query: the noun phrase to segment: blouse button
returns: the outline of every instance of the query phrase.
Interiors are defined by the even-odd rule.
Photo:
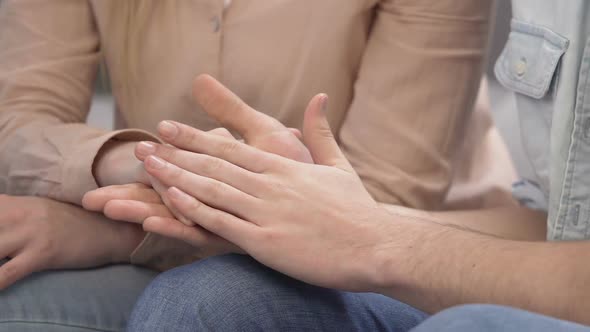
[[[213,32],[217,32],[220,30],[221,24],[221,20],[219,16],[216,16],[211,19],[211,23]]]

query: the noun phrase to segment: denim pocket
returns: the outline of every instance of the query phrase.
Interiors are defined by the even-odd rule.
[[[559,61],[567,49],[569,40],[545,27],[532,24],[513,19],[511,23],[511,32],[508,40],[494,68],[495,74],[499,82],[508,89],[535,99],[541,99],[547,94],[557,70]]]

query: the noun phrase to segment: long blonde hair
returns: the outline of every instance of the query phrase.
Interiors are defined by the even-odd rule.
[[[144,32],[147,24],[151,24],[158,16],[169,15],[169,8],[176,6],[176,0],[111,0],[110,16],[111,15],[109,30],[111,28],[111,36],[121,36],[116,42],[114,46],[119,50],[120,58],[113,60],[118,62],[115,67],[122,71],[122,79],[118,84],[122,94],[126,96],[129,104],[126,107],[133,107],[134,102],[137,92],[135,88],[139,75],[137,64],[139,60],[143,37],[145,36],[141,33]]]

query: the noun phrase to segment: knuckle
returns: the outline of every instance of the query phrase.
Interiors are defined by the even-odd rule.
[[[268,196],[277,198],[275,200],[285,200],[298,199],[302,198],[298,191],[293,188],[291,184],[285,182],[280,180],[280,178],[271,177],[271,179],[266,181],[265,188],[268,192]]]
[[[269,191],[275,194],[279,193],[285,190],[283,184],[277,181],[271,180],[273,181],[268,181],[267,184]]]
[[[223,162],[219,159],[210,157],[207,157],[203,159],[202,169],[205,175],[212,175],[218,172],[223,166]]]
[[[225,158],[226,158],[234,154],[238,147],[238,143],[235,141],[227,141],[222,143],[221,143],[219,148],[220,152],[220,155]]]
[[[192,205],[192,210],[196,212],[200,212],[204,206],[203,205],[199,200],[193,200]]]
[[[261,156],[253,163],[258,172],[263,174],[267,173],[271,173],[277,169],[278,165],[275,159],[273,157],[275,156],[267,155],[266,154]]]
[[[191,199],[178,201],[173,205],[179,209],[171,211],[178,220],[184,219],[186,221],[190,221],[195,218],[195,215],[199,213],[201,208],[202,203],[197,199],[191,196],[190,195]]]
[[[228,222],[229,224],[229,219],[227,215],[223,213],[219,212],[217,212],[212,216],[211,220],[214,224],[217,231],[221,230],[227,227]]]
[[[176,219],[183,223],[185,225],[191,225],[195,224],[190,218],[181,214],[178,214],[176,217]]]
[[[210,197],[210,199],[214,201],[219,200],[222,196],[223,186],[221,182],[210,180],[207,185],[206,189],[209,197]]]
[[[199,134],[196,130],[187,128],[185,126],[181,126],[180,133],[179,137],[182,137],[182,143],[186,146],[192,146],[198,142],[199,138]]]
[[[333,139],[334,137],[332,131],[327,127],[320,127],[319,129],[318,127],[317,134],[318,134],[320,138],[327,139]]]
[[[230,131],[224,127],[219,127],[209,132],[218,136],[227,138],[234,139],[234,138]]]

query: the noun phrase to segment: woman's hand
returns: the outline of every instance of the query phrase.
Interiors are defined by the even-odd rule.
[[[173,213],[164,203],[160,194],[154,189],[161,186],[156,179],[154,188],[149,187],[142,184],[132,184],[100,188],[86,194],[83,199],[83,205],[86,210],[101,212],[110,219],[120,221],[141,224],[149,217],[159,217],[161,222],[165,222],[169,225],[164,232],[160,232],[161,235],[176,238],[187,242],[202,251],[203,257],[228,253],[244,253],[241,249],[235,245],[197,225],[192,221],[186,219],[179,213]],[[184,226],[180,221],[186,225],[190,225],[192,229],[190,238],[183,237]],[[161,187],[161,192],[167,196],[166,188]]]
[[[241,249],[234,244],[204,229],[185,217],[172,207],[167,196],[167,188],[155,179],[149,177],[146,173],[150,187],[140,183],[107,186],[86,193],[82,202],[84,208],[90,211],[102,212],[106,216],[113,220],[142,224],[145,219],[152,216],[160,217],[162,222],[166,222],[170,225],[160,235],[171,237],[186,241],[200,251],[203,257],[228,253],[244,253]],[[208,133],[231,139],[234,139],[230,132],[224,128],[217,128]],[[194,228],[190,238],[183,238],[183,229],[181,222]],[[144,141],[142,145],[149,144]],[[141,170],[145,173],[142,165]],[[140,145],[138,151],[142,150]]]
[[[82,203],[84,208],[90,211],[101,212],[107,217],[113,220],[122,221],[141,224],[147,217],[156,216],[167,218],[174,218],[173,214],[163,202],[159,194],[152,188],[143,184],[137,183],[132,184],[107,186],[88,192],[83,198]]]
[[[121,153],[120,159],[127,155],[132,156],[139,169],[135,172],[140,178],[145,179],[140,183],[125,183],[125,181],[117,181],[123,183],[105,186],[89,192],[84,195],[82,202],[83,207],[90,211],[101,212],[106,216],[114,220],[136,223],[141,224],[148,216],[157,216],[169,218],[175,218],[188,225],[194,225],[194,223],[184,218],[176,211],[167,206],[166,188],[161,185],[158,181],[148,176],[143,167],[143,163],[135,156],[135,152],[137,143],[132,142],[125,146],[126,153]],[[230,132],[224,128],[218,128],[210,131],[211,134],[219,135],[224,137],[233,138]],[[153,144],[148,142],[141,142],[140,147],[146,145]]]
[[[288,128],[279,121],[251,108],[232,92],[215,79],[208,75],[199,75],[193,83],[193,98],[210,117],[220,123],[223,127],[234,131],[244,139],[245,143],[261,150],[282,156],[290,159],[313,164],[313,159],[307,148],[301,141],[301,132],[294,128]],[[158,133],[164,141],[169,142],[174,139],[174,133],[167,129],[174,130],[174,127],[166,126],[167,121],[158,126]],[[189,143],[184,149],[191,151],[192,147]],[[142,160],[146,155],[139,153],[138,157]]]
[[[16,197],[0,195],[0,254],[0,259],[11,258],[8,262],[0,266],[0,290],[34,272],[53,269],[87,268],[112,263],[128,262],[130,255],[146,234],[137,225],[115,222],[100,215],[86,211],[79,207],[44,198],[34,197]]]
[[[185,236],[184,227],[177,220],[187,225],[194,225],[193,221],[188,220],[171,205],[166,191],[167,187],[148,176],[149,182],[153,189],[136,184],[101,188],[86,194],[83,200],[84,207],[92,211],[101,211],[114,220],[142,223],[148,216],[160,217],[168,226],[157,231],[162,235],[181,239],[198,248],[211,248],[211,253],[244,252],[234,245],[199,227],[192,230],[189,237]],[[310,163],[313,161],[309,151],[301,141],[302,133],[294,128],[287,128],[278,121],[251,108],[216,80],[207,75],[201,75],[194,81],[193,92],[194,98],[210,116],[245,139],[247,143],[265,151],[278,154],[292,159]],[[160,145],[150,142],[138,143],[134,155],[141,161]],[[208,133],[232,140],[236,140],[226,128],[217,128]],[[164,123],[158,127],[159,134],[165,139],[169,136]],[[190,151],[192,147],[188,144],[182,147]],[[161,199],[155,197],[156,191]],[[176,149],[171,146],[165,149]]]
[[[312,100],[305,117],[303,137],[317,165],[298,162],[267,153],[236,141],[214,136],[181,124],[170,122],[176,134],[165,138],[169,143],[184,149],[190,148],[194,153],[179,150],[160,145],[144,163],[149,174],[170,188],[168,194],[172,204],[184,215],[210,231],[236,244],[262,263],[298,279],[321,286],[361,291],[374,289],[378,283],[378,256],[390,246],[386,228],[394,226],[390,215],[375,202],[364,188],[362,183],[337,146],[321,108],[325,108],[326,96],[320,96]],[[161,233],[172,226],[160,217],[150,217],[144,223],[144,230]],[[182,238],[190,238],[194,228],[182,226]]]
[[[300,141],[301,133],[296,128],[288,128],[274,118],[266,116],[252,109],[228,89],[209,75],[200,75],[195,80],[193,86],[193,98],[203,109],[206,113],[225,127],[238,133],[249,145],[254,146],[264,151],[272,152],[291,159],[306,162],[313,162],[308,150]],[[93,171],[99,187],[136,183],[151,184],[140,162],[134,155],[134,150],[137,143],[133,142],[110,141],[104,145],[97,156]],[[231,136],[230,132],[223,128],[213,129],[216,134]]]
[[[194,98],[211,117],[243,137],[248,144],[262,150],[284,156],[291,159],[309,163],[313,162],[311,155],[301,140],[302,135],[300,131],[294,128],[287,128],[278,121],[251,108],[224,86],[208,75],[201,75],[194,81],[193,94]],[[84,207],[92,211],[101,211],[111,218],[117,220],[140,223],[153,212],[153,216],[168,217],[172,215],[185,224],[192,225],[193,223],[185,218],[167,203],[166,187],[146,175],[142,175],[155,190],[149,190],[143,186],[134,184],[111,188],[107,187],[92,191],[86,194],[83,201]],[[151,155],[158,144],[151,142],[140,142],[135,148],[136,162],[141,163],[147,155]],[[227,128],[217,128],[208,133],[235,140]],[[164,140],[171,138],[166,121],[158,125],[158,132]],[[161,195],[161,200],[155,203],[154,191]],[[193,148],[188,144],[180,147],[189,151]],[[162,202],[171,209],[169,210],[162,208]],[[142,166],[141,171],[145,173]]]
[[[213,78],[207,75],[200,75],[195,79],[193,89],[193,97],[208,115],[228,128],[221,128],[213,129],[209,133],[231,139],[235,139],[227,129],[233,130],[245,139],[246,143],[259,149],[299,161],[313,163],[312,158],[308,150],[301,141],[302,134],[298,129],[286,127],[275,119],[258,112],[246,105],[242,100]],[[142,142],[138,144],[131,142],[126,142],[105,146],[104,153],[97,163],[96,176],[101,184],[120,185],[136,182],[144,183],[153,187],[161,196],[165,204],[167,200],[164,188],[148,176],[141,165],[145,157],[150,154],[157,144],[150,142]],[[134,204],[124,206],[128,211],[119,211],[118,204],[111,204],[108,211],[102,211],[118,220],[135,222],[141,219],[151,208]],[[122,200],[119,196],[108,197],[109,193],[121,192],[117,190],[99,190],[99,194],[94,195],[91,191],[84,199],[84,206],[93,211],[100,211],[109,200]],[[167,130],[166,121],[157,126],[159,134],[165,139],[171,134]],[[125,191],[140,190],[145,191],[143,187],[134,185],[125,186]],[[142,193],[135,193],[127,196],[129,201],[142,195]],[[172,210],[172,214],[182,221],[187,223],[182,217]],[[133,153],[134,148],[133,163],[128,160]],[[183,148],[190,151],[192,146],[188,145]]]

